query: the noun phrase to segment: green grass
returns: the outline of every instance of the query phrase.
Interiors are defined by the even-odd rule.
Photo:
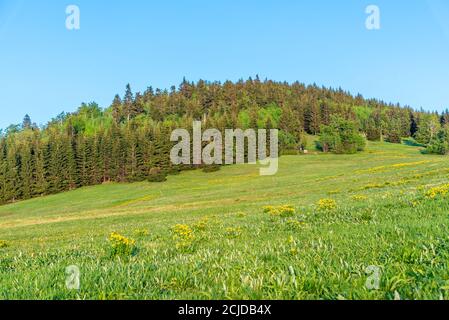
[[[281,159],[279,174],[273,177],[260,177],[255,166],[229,166],[216,173],[188,172],[172,177],[165,183],[111,184],[87,188],[0,207],[0,299],[395,299],[449,299],[449,201],[443,193],[432,199],[426,196],[427,190],[447,183],[449,174],[449,158],[421,155],[418,147],[371,143],[363,154],[343,156],[330,155],[286,156]],[[113,231],[136,241],[137,252],[132,256],[113,254],[108,238]],[[79,266],[81,289],[74,292],[66,288],[66,266]],[[370,265],[381,268],[380,288],[371,291],[365,286],[368,276],[365,271]],[[262,208],[268,206],[293,205],[297,211],[294,217],[272,216]],[[190,226],[194,237],[174,236],[173,227],[179,224]],[[321,199],[331,199],[337,202],[337,209],[320,210],[316,203]]]

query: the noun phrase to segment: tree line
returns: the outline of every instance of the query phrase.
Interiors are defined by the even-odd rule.
[[[299,83],[274,82],[257,78],[233,82],[209,82],[201,80],[195,83],[183,80],[179,87],[174,86],[167,90],[148,88],[143,92],[133,93],[129,84],[123,96],[116,95],[109,108],[102,109],[96,103],[82,104],[74,113],[62,113],[40,128],[26,115],[21,125],[12,125],[0,134],[0,204],[76,189],[80,187],[110,182],[133,182],[148,179],[152,172],[176,173],[189,167],[173,166],[168,158],[173,144],[170,140],[171,132],[177,128],[191,129],[194,120],[201,120],[205,128],[280,129],[280,149],[284,151],[301,150],[307,147],[306,134],[319,135],[323,132],[328,138],[332,133],[333,119],[339,118],[352,132],[356,131],[370,140],[382,140],[399,144],[402,137],[415,137],[418,142],[429,145],[440,136],[447,137],[441,132],[449,123],[449,111],[442,114],[414,110],[408,107],[353,95],[343,90]],[[359,148],[362,143],[359,139],[350,146]]]

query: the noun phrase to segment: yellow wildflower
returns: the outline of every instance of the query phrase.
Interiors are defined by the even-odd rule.
[[[240,228],[233,228],[231,227],[226,229],[226,236],[230,238],[235,238],[239,237],[242,233],[242,229]]]
[[[318,201],[317,205],[319,210],[324,211],[328,211],[333,210],[337,208],[337,204],[335,200],[329,199],[322,199]]]
[[[173,239],[178,242],[176,242],[176,247],[179,249],[186,249],[190,247],[195,239],[194,233],[192,229],[187,225],[186,225],[179,224],[172,228],[173,235]]]
[[[435,187],[426,192],[426,197],[431,199],[435,199],[438,196],[444,196],[448,194],[449,192],[449,184],[447,184],[437,187]]]
[[[110,234],[109,238],[110,244],[111,242],[112,255],[116,256],[117,255],[131,255],[135,254],[137,248],[136,247],[136,241],[125,237],[115,232],[114,232]]]
[[[264,207],[264,212],[276,217],[277,216],[285,218],[294,216],[296,213],[296,211],[294,207],[290,205],[284,205],[282,206],[276,206],[278,207],[272,206],[268,206]]]
[[[355,201],[363,201],[368,199],[368,197],[364,195],[355,195],[351,198]]]

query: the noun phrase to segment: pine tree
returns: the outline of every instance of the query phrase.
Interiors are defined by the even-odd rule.
[[[36,132],[33,141],[33,157],[34,167],[33,176],[32,195],[37,196],[44,195],[47,190],[47,183],[45,179],[44,156],[44,151],[42,146],[42,142],[40,141],[40,137],[38,132]]]
[[[2,138],[0,140],[0,203],[2,204],[6,203],[9,199],[8,200],[7,185],[7,180],[6,182],[8,172],[7,161],[7,149],[6,140]]]
[[[131,90],[131,88],[129,84],[126,86],[126,90],[125,95],[123,101],[123,112],[125,117],[128,122],[137,116],[144,113],[144,100],[141,94],[140,93],[136,93],[135,97]]]
[[[34,160],[32,154],[32,147],[29,141],[25,140],[21,147],[20,152],[20,161],[21,165],[19,175],[20,173],[21,185],[21,199],[30,199],[33,195],[32,189],[33,187],[33,173],[35,169],[34,166]]]
[[[22,129],[30,129],[32,125],[31,119],[29,115],[27,114],[26,114],[23,120],[22,125]]]
[[[8,146],[8,149],[6,159],[6,164],[5,187],[5,198],[9,201],[15,202],[21,198],[21,192],[22,182],[20,178],[20,161],[19,156],[15,147],[11,142]]]
[[[123,108],[121,99],[119,95],[116,95],[113,101],[111,106],[113,119],[114,119],[116,123],[119,123],[123,121]]]

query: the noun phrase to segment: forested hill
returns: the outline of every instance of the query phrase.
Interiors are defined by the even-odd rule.
[[[150,86],[145,92],[133,94],[129,85],[123,97],[117,95],[109,108],[102,110],[96,103],[84,104],[74,113],[64,113],[49,122],[45,127],[38,128],[27,115],[21,125],[11,126],[2,133],[0,141],[0,202],[5,203],[107,182],[131,182],[147,179],[151,168],[174,172],[183,169],[172,167],[169,161],[171,131],[175,128],[191,128],[193,119],[201,119],[206,127],[222,129],[229,128],[277,128],[281,130],[280,141],[282,150],[296,149],[305,144],[304,133],[319,134],[321,126],[329,124],[332,116],[337,115],[355,122],[360,130],[371,140],[383,139],[394,143],[400,142],[402,137],[414,136],[422,143],[428,143],[443,125],[449,122],[449,113],[439,114],[414,111],[410,108],[389,104],[376,100],[366,100],[361,95],[353,96],[346,91],[304,85],[300,83],[289,84],[257,79],[244,81],[219,83],[200,81],[196,83],[183,81],[179,88],[173,87],[169,90],[154,90]]]

